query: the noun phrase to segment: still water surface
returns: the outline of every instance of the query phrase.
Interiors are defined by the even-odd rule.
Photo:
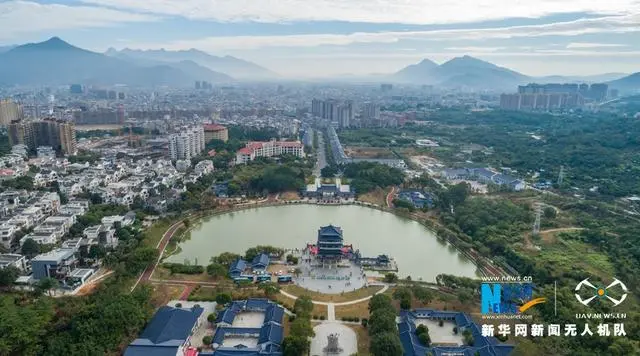
[[[332,224],[342,227],[345,244],[353,244],[354,249],[359,249],[364,257],[374,257],[380,254],[387,254],[396,260],[399,270],[398,274],[402,277],[410,276],[414,279],[421,278],[426,281],[435,281],[436,276],[443,273],[476,278],[476,266],[452,247],[437,239],[435,234],[418,223],[392,214],[361,206],[343,206],[287,205],[282,206],[258,208],[209,217],[193,222],[193,227],[185,241],[180,244],[181,252],[168,258],[169,262],[181,263],[188,259],[191,263],[206,265],[211,257],[224,252],[232,252],[242,254],[249,248],[258,245],[271,245],[284,248],[303,248],[307,242],[316,242],[318,227],[325,225]]]

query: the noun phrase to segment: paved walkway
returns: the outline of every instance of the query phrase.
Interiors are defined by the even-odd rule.
[[[145,282],[149,280],[155,269],[160,262],[164,253],[165,248],[173,235],[177,230],[183,224],[182,220],[172,225],[164,234],[162,238],[158,243],[156,247],[160,252],[156,263],[148,267],[140,276],[134,285],[131,289],[132,292],[137,286],[141,282]]]
[[[394,186],[388,194],[387,193],[386,199],[386,203],[388,208],[392,208],[393,207],[393,203],[392,203],[396,193],[397,189],[398,188]]]
[[[373,297],[372,295],[367,297],[355,300],[344,302],[339,302],[335,303],[329,302],[325,302],[312,300],[313,304],[329,306],[329,305],[336,306],[342,306],[355,304],[367,301]],[[296,300],[298,297],[287,292],[283,290],[280,290],[280,293],[289,298]],[[388,285],[384,284],[384,287],[379,291],[374,294],[379,294],[383,293],[387,291],[389,287]],[[381,284],[370,284],[370,286],[377,285],[383,285]]]
[[[334,303],[331,303],[327,304],[327,321],[335,321],[335,305]]]

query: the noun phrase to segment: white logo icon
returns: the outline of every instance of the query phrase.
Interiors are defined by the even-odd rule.
[[[580,291],[582,288],[584,286],[592,288],[595,292],[593,296],[589,298],[583,299],[577,292],[575,295],[576,299],[581,303],[586,306],[593,300],[596,298],[608,298],[616,307],[620,304],[626,299],[628,290],[625,284],[616,278],[611,284],[604,288],[595,286],[589,282],[588,278],[586,278],[577,285],[575,289],[576,292]],[[621,299],[616,299],[608,295],[608,290],[613,287],[619,285],[624,293],[620,298]]]

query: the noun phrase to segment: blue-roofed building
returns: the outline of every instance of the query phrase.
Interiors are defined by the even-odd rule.
[[[229,269],[229,275],[231,278],[235,278],[240,277],[247,267],[247,263],[246,261],[242,259],[238,259],[232,263]]]
[[[483,336],[479,327],[471,319],[467,314],[461,312],[447,311],[438,311],[430,309],[417,309],[413,311],[402,311],[400,315],[400,321],[398,324],[399,333],[404,352],[403,356],[421,356],[425,355],[429,352],[435,356],[441,356],[454,354],[464,356],[508,356],[512,351],[515,346],[506,344],[500,344],[496,338]],[[421,344],[416,334],[417,322],[421,320],[452,321],[461,333],[468,329],[473,337],[473,345],[441,346],[438,345],[438,340],[433,340],[430,347]]]
[[[432,208],[434,204],[434,200],[432,195],[428,193],[417,190],[403,190],[397,194],[397,198],[406,201],[410,203],[415,207],[421,209],[425,207]]]
[[[266,299],[255,298],[242,301],[235,301],[219,313],[216,322],[216,330],[214,334],[212,346],[215,350],[208,355],[222,356],[276,356],[281,355],[281,345],[284,337],[282,324],[284,309],[280,306]],[[244,327],[234,327],[233,322],[240,313],[255,313],[257,312],[264,313],[264,319],[258,319],[257,325],[246,326],[247,320],[243,321]]]
[[[258,254],[260,255],[255,256],[252,262],[252,269],[255,271],[260,271],[264,270],[268,268],[270,261],[270,256],[264,253]]]
[[[203,321],[203,309],[199,307],[194,307],[190,309],[175,308],[168,306],[164,306],[158,310],[139,337],[132,342],[124,352],[124,356],[169,356],[182,355],[186,348],[190,346],[190,338],[194,329]]]
[[[317,243],[318,253],[318,257],[323,258],[342,258],[342,249],[344,246],[343,241],[343,237],[342,228],[331,225],[327,226],[321,227],[318,231],[318,238]]]

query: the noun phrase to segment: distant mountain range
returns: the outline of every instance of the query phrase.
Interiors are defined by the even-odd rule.
[[[430,60],[425,59],[418,63],[406,67],[388,77],[389,80],[400,82],[416,84],[428,84],[441,87],[456,88],[463,87],[475,89],[514,90],[516,86],[533,82],[542,83],[561,82],[608,82],[612,88],[626,90],[640,89],[640,73],[629,75],[622,73],[612,73],[590,76],[561,76],[531,77],[503,67],[469,56],[454,58],[440,65]]]
[[[269,70],[254,63],[230,56],[217,57],[195,49],[181,51],[153,50],[134,50],[126,48],[120,51],[110,48],[105,54],[109,56],[125,59],[171,63],[187,61],[191,61],[215,71],[225,73],[237,79],[257,80],[274,79],[278,77],[277,74]]]
[[[192,87],[197,79],[215,83],[236,81],[233,77],[219,71],[215,71],[190,59],[188,55],[181,58],[175,55],[175,60],[147,59],[143,58],[150,52],[141,52],[145,55],[138,55],[138,51],[117,52],[111,51],[110,55],[88,51],[74,46],[57,37],[53,37],[47,41],[16,46],[0,48],[0,84],[9,85],[51,85],[76,83],[105,85],[122,84],[133,86],[159,86],[164,85],[182,87]],[[259,71],[261,67],[249,62],[231,57],[222,58],[210,56],[203,52],[185,51],[189,53],[197,53],[200,57],[209,56],[226,64],[225,69],[238,68],[247,68],[245,73]],[[157,51],[169,53],[181,53],[179,52]],[[263,67],[262,72],[269,72]]]
[[[230,56],[217,57],[195,49],[180,51],[154,50],[110,49],[104,53],[97,53],[73,46],[57,37],[53,37],[47,41],[16,46],[0,47],[0,85],[53,85],[79,83],[104,85],[123,84],[134,86],[161,86],[192,87],[197,80],[218,83],[232,82],[236,80],[266,80],[279,79],[278,75],[254,63]],[[427,84],[447,88],[487,89],[512,92],[518,85],[534,82],[540,83],[561,82],[606,82],[612,87],[624,92],[640,90],[640,72],[630,75],[615,73],[581,77],[571,76],[530,77],[512,70],[469,56],[455,57],[440,65],[428,59],[406,67],[395,73],[364,76],[346,76],[330,79],[325,77],[322,81],[353,82],[377,82],[386,81],[416,84]]]
[[[408,66],[393,74],[391,78],[399,81],[420,84],[428,84],[443,87],[464,87],[482,89],[504,89],[513,88],[519,84],[526,83],[529,79],[529,77],[509,69],[497,66],[491,63],[468,56],[454,58],[440,65],[430,60],[426,59],[417,64]]]

